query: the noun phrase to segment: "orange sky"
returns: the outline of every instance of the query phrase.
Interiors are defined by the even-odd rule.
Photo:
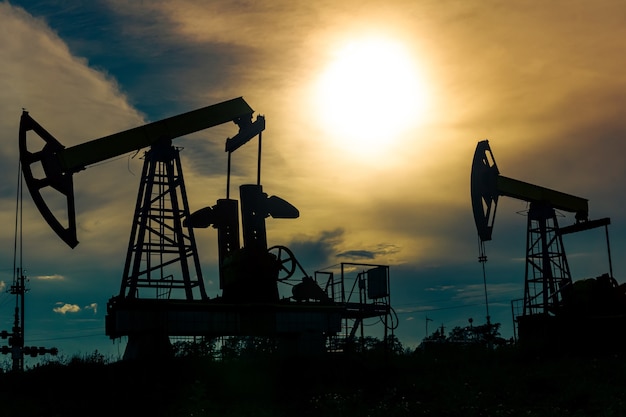
[[[424,286],[443,293],[433,300],[454,300],[482,283],[469,196],[469,172],[476,141],[489,139],[502,174],[590,199],[591,218],[612,217],[613,268],[618,279],[626,266],[619,255],[624,249],[624,217],[621,203],[626,173],[623,162],[626,122],[620,111],[626,98],[624,63],[626,6],[620,1],[554,1],[538,6],[536,2],[388,1],[384,2],[316,1],[300,4],[288,1],[211,2],[177,0],[140,2],[104,1],[92,6],[67,7],[20,1],[0,3],[0,59],[0,127],[3,134],[0,217],[5,225],[14,225],[18,122],[22,107],[67,146],[241,95],[266,121],[262,178],[265,191],[288,200],[301,211],[298,220],[268,220],[269,243],[306,248],[324,246],[323,255],[303,252],[301,262],[311,270],[348,259],[335,256],[350,251],[369,252],[375,262],[393,265],[401,272],[396,284],[407,289],[398,299],[408,341],[423,337],[411,320],[423,321]],[[98,284],[104,300],[117,291],[142,161],[130,155],[75,175],[80,245],[71,251],[49,230],[26,195],[24,215],[25,256],[31,277],[56,275],[63,284],[38,288],[60,302],[86,306],[98,300],[79,291]],[[390,83],[401,76],[399,72],[357,80],[356,76],[393,57],[372,49],[369,63],[361,60],[345,83],[362,84],[360,101],[352,104],[344,97],[327,95],[325,100],[345,100],[366,114],[351,114],[332,125],[323,117],[317,97],[321,80],[346,53],[346,44],[365,49],[378,39],[398,47],[415,77],[414,97],[421,104],[401,120],[408,104],[368,102],[373,91],[397,90],[397,95],[383,95],[384,100],[407,100],[406,90]],[[208,206],[224,196],[226,160],[222,148],[225,138],[235,133],[232,126],[223,126],[179,139],[192,209]],[[492,242],[488,246],[493,291],[503,300],[521,297],[514,288],[523,284],[525,220],[515,213],[526,209],[526,202],[502,199]],[[606,271],[603,250],[573,242],[572,269],[577,278]],[[212,275],[217,254],[213,229],[196,233],[207,278]],[[256,149],[246,149],[235,155],[235,181],[254,180]],[[14,229],[8,226],[0,236],[3,250],[0,281],[10,283]],[[366,152],[366,141],[346,133],[374,123],[384,123],[373,140],[374,151]],[[107,276],[89,282],[85,276],[95,268]],[[482,316],[482,306],[460,314]],[[507,301],[502,301],[502,321],[507,320]],[[459,320],[441,316],[447,325]]]

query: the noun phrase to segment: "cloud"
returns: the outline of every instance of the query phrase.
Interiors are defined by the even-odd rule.
[[[476,303],[480,304],[485,302],[485,288],[483,284],[471,284],[467,285],[459,285],[454,288],[455,293],[452,297],[451,300],[459,301],[465,304],[469,304]],[[497,300],[501,301],[504,296],[507,300],[509,302],[512,295],[520,296],[523,295],[520,291],[523,287],[519,284],[511,283],[499,283],[487,284],[487,296],[490,304]]]
[[[55,275],[41,275],[34,277],[36,279],[41,280],[45,280],[56,281],[63,280],[66,278],[62,275],[58,274],[53,274]]]
[[[382,256],[390,256],[399,252],[400,252],[400,248],[398,245],[390,244],[380,244],[373,250],[350,250],[338,253],[336,256],[340,258],[346,258],[354,260],[361,259],[366,259],[373,260],[381,257]]]
[[[65,315],[67,313],[76,313],[81,311],[81,309],[78,305],[59,302],[56,304],[61,306],[53,308],[53,312]]]
[[[14,133],[0,152],[0,174],[7,178],[13,177],[18,163],[17,135],[21,109],[26,108],[31,116],[66,147],[133,127],[143,123],[143,116],[130,106],[124,94],[109,76],[90,67],[86,60],[72,55],[66,43],[40,19],[35,18],[21,9],[2,1],[0,5],[0,34],[5,40],[0,46],[0,61],[3,62],[0,79],[0,101],[6,110],[0,113],[0,130]],[[106,167],[93,167],[74,175],[74,187],[80,248],[72,253],[72,263],[65,262],[65,267],[87,263],[104,265],[109,257],[122,251],[123,244],[111,245],[105,242],[127,242],[129,214],[123,217],[120,213],[131,213],[138,180],[128,173],[128,160],[109,161]],[[24,200],[23,223],[24,244],[30,253],[36,253],[41,264],[49,265],[69,258],[68,248],[51,231],[28,197]],[[0,221],[6,224],[14,221],[14,210],[7,209],[14,204],[13,182],[0,186]],[[63,196],[44,187],[42,193],[61,222],[65,220],[66,202]],[[37,151],[45,143],[30,131],[26,137],[31,151]],[[8,245],[8,239],[14,236],[7,234],[1,236],[4,247]],[[59,279],[59,276],[51,276],[44,279]]]
[[[452,285],[439,285],[441,286],[425,288],[425,291],[431,291],[435,292],[444,291],[454,290],[456,286]]]
[[[307,235],[301,234],[296,237],[288,245],[294,254],[298,259],[302,259],[302,263],[305,265],[311,264],[316,265],[327,265],[332,262],[333,255],[336,247],[342,243],[344,231],[341,227],[333,230],[325,230],[321,231],[315,235]]]
[[[392,290],[412,299],[439,291],[449,301],[483,304],[484,290],[477,272],[474,286],[451,286],[469,278],[464,272],[444,274],[446,266],[474,263],[478,254],[469,198],[469,168],[476,141],[489,138],[503,175],[590,198],[592,213],[614,217],[617,254],[622,249],[624,232],[620,197],[626,176],[624,163],[626,120],[620,112],[626,103],[623,42],[626,31],[620,2],[608,2],[601,7],[583,2],[556,1],[539,7],[523,2],[505,10],[497,0],[458,3],[401,1],[375,2],[300,2],[262,0],[255,2],[154,1],[137,3],[109,0],[103,3],[114,16],[112,26],[103,23],[102,37],[88,37],[84,19],[59,28],[65,39],[43,21],[6,2],[0,3],[0,104],[0,129],[9,136],[0,153],[0,174],[11,179],[17,166],[16,136],[22,107],[67,147],[144,123],[146,117],[134,105],[154,116],[243,95],[256,111],[267,115],[268,127],[263,140],[263,189],[286,199],[302,211],[297,220],[268,219],[268,242],[286,244],[306,268],[336,264],[339,256],[387,263],[423,272],[406,279],[429,288],[408,292],[394,278]],[[406,135],[384,159],[363,161],[332,145],[343,138],[327,134],[318,124],[308,96],[315,80],[340,42],[383,28],[410,44],[434,98],[428,122]],[[49,229],[29,199],[25,199],[24,234],[29,254],[37,254],[37,267],[44,271],[62,271],[64,277],[82,277],[81,286],[117,287],[109,271],[122,268],[141,171],[141,152],[137,158],[123,157],[74,175],[80,245],[70,252]],[[233,126],[181,139],[183,164],[192,210],[211,204],[224,195],[225,156],[222,147]],[[524,255],[525,219],[513,214],[526,204],[501,200],[493,243],[488,248],[491,265],[512,264],[510,257]],[[255,177],[256,147],[247,146],[233,158],[233,182]],[[13,181],[0,183],[0,222],[14,223]],[[197,232],[203,262],[216,259],[215,230]],[[507,288],[489,284],[489,302],[505,296]],[[12,231],[8,229],[1,246],[11,247]],[[100,71],[80,54],[99,60]],[[615,270],[623,270],[623,259],[615,257]],[[438,307],[424,300],[422,310]],[[369,115],[350,123],[367,123]]]
[[[6,283],[4,281],[0,281],[0,293],[4,291],[6,287]]]
[[[427,312],[437,310],[441,309],[440,308],[436,306],[430,305],[423,305],[419,306],[398,308],[395,309],[398,314],[408,314],[422,312]]]
[[[337,254],[336,256],[351,259],[353,260],[358,259],[374,259],[375,257],[375,253],[371,251],[363,250],[351,250],[343,252]]]
[[[92,303],[84,307],[85,310],[93,310],[93,313],[96,314],[97,314],[98,304],[96,303]]]

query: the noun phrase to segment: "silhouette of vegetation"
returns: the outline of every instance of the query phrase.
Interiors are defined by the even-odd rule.
[[[227,344],[234,355],[227,360],[214,359],[221,342],[208,340],[180,343],[180,355],[166,362],[110,362],[99,353],[41,364],[22,373],[0,373],[0,400],[3,415],[15,417],[32,416],[95,416],[142,415],[175,417],[180,416],[373,416],[591,416],[626,416],[626,355],[587,356],[567,355],[538,356],[508,345],[493,350],[476,344],[472,350],[403,349],[398,341],[392,349],[384,349],[384,342],[370,337],[361,352],[294,358],[262,353],[261,357],[248,354],[257,341],[235,338]]]
[[[469,319],[470,325],[465,327],[457,326],[452,329],[446,337],[443,327],[437,329],[430,335],[424,339],[421,348],[451,346],[494,348],[512,343],[511,339],[508,341],[500,336],[500,323],[492,323],[488,322],[484,324],[475,326],[473,324],[473,320]]]

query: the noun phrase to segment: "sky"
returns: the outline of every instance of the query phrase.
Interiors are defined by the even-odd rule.
[[[485,0],[480,2],[420,0],[358,1],[204,1],[182,0],[128,2],[116,0],[80,1],[0,1],[0,141],[0,218],[5,226],[0,233],[0,328],[10,330],[15,299],[8,291],[19,264],[27,277],[25,344],[58,348],[65,357],[97,351],[117,357],[123,353],[125,340],[110,340],[103,331],[107,300],[118,294],[143,159],[135,152],[95,165],[74,175],[79,245],[72,250],[55,235],[38,212],[25,188],[22,199],[21,228],[17,228],[19,119],[23,108],[66,147],[240,96],[265,120],[261,181],[265,192],[289,201],[301,211],[298,219],[267,219],[268,244],[288,246],[308,273],[344,262],[390,265],[391,302],[398,326],[395,333],[405,347],[416,347],[436,327],[466,326],[470,317],[476,325],[486,321],[485,280],[491,321],[501,323],[502,337],[513,337],[511,300],[523,297],[527,202],[503,197],[499,201],[492,241],[486,243],[485,274],[479,261],[478,239],[470,204],[470,169],[477,142],[488,139],[502,175],[589,199],[590,219],[609,217],[611,268],[618,282],[624,282],[626,221],[623,206],[626,120],[621,113],[626,101],[626,6],[620,0],[595,2],[560,0],[550,2]],[[192,212],[226,196],[224,140],[236,133],[236,125],[225,124],[177,139]],[[610,270],[603,228],[565,237],[564,243],[574,280],[598,276]],[[216,231],[211,228],[195,231],[208,296],[218,296]],[[233,156],[232,185],[256,182],[256,146],[245,146]],[[561,212],[560,225],[574,223],[572,214]]]

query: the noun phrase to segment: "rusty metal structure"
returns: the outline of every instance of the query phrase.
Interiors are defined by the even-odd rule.
[[[261,183],[262,132],[265,128],[265,118],[259,115],[252,121],[254,111],[241,97],[66,148],[26,112],[22,114],[19,139],[20,157],[25,180],[34,202],[48,224],[67,245],[73,248],[78,245],[72,175],[95,163],[143,148],[149,148],[144,154],[144,163],[119,294],[108,301],[105,332],[110,338],[129,337],[124,358],[160,357],[168,354],[171,347],[169,338],[173,336],[264,336],[276,338],[283,351],[292,354],[318,354],[331,350],[340,350],[362,330],[366,318],[381,318],[386,341],[388,329],[392,332],[388,265],[342,264],[339,273],[308,274],[286,246],[268,247],[265,219],[294,219],[300,216],[298,209],[280,197],[267,195]],[[240,130],[224,144],[228,159],[225,198],[218,199],[214,205],[190,212],[178,148],[171,144],[177,137],[233,121]],[[211,299],[206,292],[195,239],[195,229],[217,229],[220,295]],[[239,185],[239,200],[230,197],[232,153],[258,136],[257,183]],[[67,200],[67,219],[59,219],[47,205],[41,191],[51,189],[58,192]],[[45,143],[41,149],[33,151],[27,137],[31,131]],[[347,274],[357,270],[358,274],[349,288]],[[286,289],[291,289],[291,295],[284,296]]]

